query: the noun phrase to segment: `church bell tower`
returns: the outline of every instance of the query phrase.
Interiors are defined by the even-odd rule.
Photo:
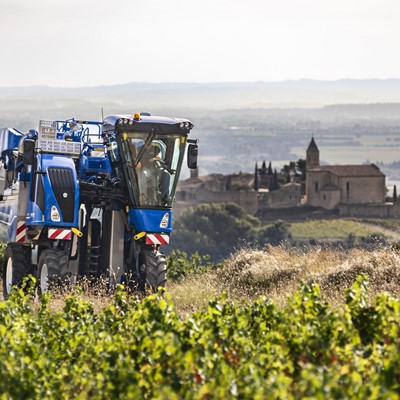
[[[312,137],[311,141],[307,149],[306,154],[306,166],[307,170],[308,170],[321,167],[320,166],[320,159],[319,150],[315,142],[314,137]]]

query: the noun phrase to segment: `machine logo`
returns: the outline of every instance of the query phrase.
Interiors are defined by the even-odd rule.
[[[65,191],[63,194],[63,198],[67,198],[68,196],[68,195]]]
[[[167,228],[169,223],[169,214],[167,213],[165,213],[162,219],[160,224],[160,228]]]

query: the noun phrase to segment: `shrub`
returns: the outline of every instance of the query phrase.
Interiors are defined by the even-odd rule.
[[[200,256],[197,252],[193,254],[188,258],[188,256],[185,252],[177,250],[173,250],[167,257],[167,269],[168,279],[172,281],[178,281],[185,277],[203,273],[208,271],[215,266],[210,260],[210,256]]]

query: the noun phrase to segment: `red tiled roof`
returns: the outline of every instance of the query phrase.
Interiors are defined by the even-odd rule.
[[[342,165],[326,166],[322,166],[317,169],[313,169],[313,171],[320,171],[324,172],[326,171],[338,176],[357,177],[380,177],[385,176],[375,164],[371,164],[369,165]]]

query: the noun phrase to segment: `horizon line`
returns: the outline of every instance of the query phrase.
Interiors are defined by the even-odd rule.
[[[123,83],[101,84],[81,86],[56,86],[44,84],[34,84],[17,86],[13,85],[0,86],[1,89],[33,89],[37,88],[54,89],[64,89],[68,90],[79,89],[90,89],[114,87],[118,86],[139,85],[194,85],[198,86],[209,85],[219,85],[250,84],[272,84],[295,83],[305,82],[322,83],[332,83],[350,81],[360,82],[373,81],[400,81],[400,78],[349,78],[327,79],[301,78],[296,79],[268,80],[252,80],[224,81],[210,81],[206,82],[186,81],[162,81],[158,82],[144,81],[132,81]]]

